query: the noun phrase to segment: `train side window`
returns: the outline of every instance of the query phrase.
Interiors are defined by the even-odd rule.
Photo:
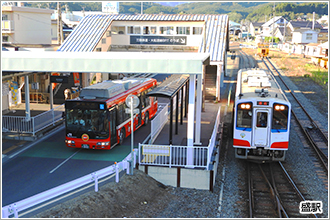
[[[272,129],[281,130],[287,130],[288,122],[288,115],[289,111],[288,110],[288,106],[281,104],[274,103],[273,110],[272,127]]]

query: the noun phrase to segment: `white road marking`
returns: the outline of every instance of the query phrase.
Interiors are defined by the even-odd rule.
[[[56,167],[54,169],[49,172],[50,173],[52,173],[65,163],[70,159],[81,150],[81,148],[78,150],[68,158]]]

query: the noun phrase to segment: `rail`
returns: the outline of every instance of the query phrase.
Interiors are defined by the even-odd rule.
[[[122,161],[114,164],[110,166],[82,177],[61,185],[52,189],[43,192],[25,199],[6,206],[2,207],[2,218],[8,218],[12,216],[18,219],[19,215],[18,213],[45,202],[79,188],[91,183],[95,184],[94,186],[95,192],[98,192],[98,180],[104,178],[113,174],[115,174],[115,180],[118,184],[119,180],[119,175],[120,171],[126,169],[127,173],[129,172],[129,164],[132,159],[130,154]],[[137,148],[133,152],[133,164],[136,165],[136,158]]]
[[[211,169],[210,165],[211,163],[213,153],[216,146],[219,145],[218,140],[219,129],[220,121],[220,108],[219,108],[213,130],[208,146],[185,146],[163,145],[143,144],[139,144],[139,164],[144,165],[167,166],[171,168],[173,166],[190,167],[199,168],[203,168],[207,170]],[[193,158],[192,161],[187,161],[191,159],[189,158]]]
[[[2,131],[5,132],[16,132],[24,134],[31,134],[34,136],[39,131],[47,127],[52,124],[56,125],[54,124],[62,119],[62,114],[64,111],[64,104],[60,106],[59,106],[48,111],[38,115],[30,118],[30,120],[26,120],[26,117],[22,116],[11,116],[3,115],[2,118]]]

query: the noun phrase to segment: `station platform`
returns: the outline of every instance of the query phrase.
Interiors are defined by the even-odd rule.
[[[217,113],[220,107],[220,103],[206,102],[205,105],[205,111],[201,113],[201,128],[200,143],[194,143],[194,145],[204,146],[208,146],[210,138],[212,134]],[[173,111],[173,126],[172,145],[185,146],[187,145],[187,118],[183,117],[183,125],[180,124],[180,112],[178,118],[179,118],[178,127],[178,134],[175,134],[175,111]],[[155,140],[153,144],[158,145],[169,145],[169,140],[170,124],[169,119],[158,136]]]
[[[30,103],[30,116],[33,117],[50,110],[51,108],[50,104],[34,103]],[[4,111],[3,110],[2,115],[15,116],[26,116],[25,109],[26,111],[25,103],[21,103],[16,106],[10,108],[10,110]],[[61,105],[59,104],[55,104],[54,103],[53,108],[55,108]]]

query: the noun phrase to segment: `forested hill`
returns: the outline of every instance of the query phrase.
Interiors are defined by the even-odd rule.
[[[143,2],[143,13],[148,14],[157,14],[161,13],[168,14],[228,14],[231,21],[240,22],[243,20],[255,22],[263,22],[271,17],[273,13],[274,3],[272,2],[196,2],[179,4],[175,6],[170,6],[162,5],[156,2]],[[324,15],[328,15],[328,2],[311,2],[289,3],[275,2],[275,16],[283,16],[289,20],[294,20],[299,17],[307,15],[307,19],[312,19],[312,13],[315,12],[317,19]],[[69,11],[102,11],[102,2],[61,2],[62,10],[65,11],[65,3]],[[137,14],[141,13],[141,2],[120,2],[119,5],[120,9],[119,13],[130,14]],[[35,7],[55,9],[57,8],[57,2],[27,2],[24,6],[31,7]]]

